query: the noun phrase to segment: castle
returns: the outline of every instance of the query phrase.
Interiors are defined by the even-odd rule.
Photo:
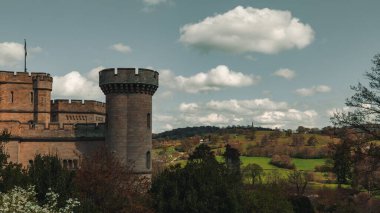
[[[67,100],[61,99],[51,100],[51,95],[53,80],[49,73],[35,73],[0,71],[0,129],[7,129],[11,134],[11,138],[5,145],[6,152],[10,155],[9,161],[20,163],[24,166],[33,163],[35,154],[44,154],[57,155],[61,160],[63,165],[70,169],[79,168],[82,157],[104,144],[124,163],[131,161],[135,164],[135,172],[143,174],[151,174],[152,123],[152,97],[158,87],[158,72],[149,69],[121,68],[112,68],[99,71],[99,85],[106,97],[106,103],[89,100]]]

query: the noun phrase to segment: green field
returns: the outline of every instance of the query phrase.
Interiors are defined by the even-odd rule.
[[[254,163],[259,165],[265,170],[279,169],[280,170],[286,170],[288,169],[283,169],[275,166],[271,164],[270,163],[271,158],[269,157],[253,157],[241,156],[240,159],[242,163],[242,166],[246,166],[246,165]],[[292,160],[298,170],[314,171],[315,166],[319,165],[323,165],[326,159],[306,159],[292,158]],[[223,157],[222,156],[218,156],[216,157],[218,161],[222,161]]]

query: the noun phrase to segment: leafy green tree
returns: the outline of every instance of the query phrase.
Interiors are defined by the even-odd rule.
[[[230,175],[227,166],[217,161],[210,148],[204,144],[200,144],[195,150],[189,158],[187,165],[183,169],[179,165],[170,167],[153,180],[152,186],[150,190],[154,199],[154,205],[157,212],[176,212],[180,213],[185,212],[243,212],[241,201],[242,189],[241,181],[236,181],[235,177]]]
[[[263,168],[260,165],[256,164],[252,163],[254,164],[249,164],[244,167],[242,171],[244,177],[248,180],[249,180],[252,185],[253,185],[258,182],[259,183],[263,182],[262,181],[262,176],[264,172]]]
[[[37,193],[35,191],[35,186],[28,186],[26,190],[20,187],[16,186],[16,187],[6,193],[0,193],[0,212],[5,213],[69,213],[73,212],[74,208],[81,204],[75,199],[70,198],[65,201],[65,205],[61,208],[57,206],[57,200],[60,195],[56,193],[49,190],[49,191],[45,196],[47,200],[46,204],[42,205],[39,204],[36,198]]]
[[[37,199],[41,204],[45,204],[47,201],[46,195],[50,189],[54,192],[59,194],[58,205],[60,207],[64,206],[66,200],[73,196],[74,191],[74,187],[73,182],[74,172],[63,168],[62,164],[57,156],[40,155],[36,155],[32,163],[28,169],[28,175],[30,183],[35,186],[35,189],[37,193]]]
[[[230,146],[232,145],[227,144],[226,147],[226,149],[223,155],[227,169],[233,174],[237,176],[237,178],[240,178],[240,167],[241,163],[240,158],[240,154],[238,150],[232,147]]]
[[[345,139],[340,143],[331,145],[333,152],[332,160],[334,161],[333,171],[336,175],[339,186],[339,188],[341,184],[347,184],[350,179],[351,179],[352,175],[352,163],[351,148],[350,141],[346,139]]]
[[[244,194],[244,202],[245,212],[254,213],[275,213],[279,212],[284,213],[293,213],[293,209],[292,205],[287,198],[286,191],[282,185],[276,184],[261,184],[256,186],[251,190],[247,190]]]
[[[26,174],[26,171],[23,169],[21,164],[19,164],[13,163],[8,161],[9,156],[5,151],[5,144],[9,141],[11,134],[7,129],[3,129],[0,136],[0,191],[2,192],[6,192],[13,188],[15,187],[13,186],[19,186],[26,187],[28,183],[28,178]]]

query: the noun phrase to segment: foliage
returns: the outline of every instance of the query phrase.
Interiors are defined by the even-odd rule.
[[[0,191],[2,192],[6,192],[11,189],[16,185],[26,187],[28,183],[28,179],[25,173],[25,171],[20,164],[13,163],[8,161],[9,156],[5,151],[5,144],[9,141],[11,134],[7,129],[3,129],[0,136]]]
[[[271,213],[275,212],[288,213],[292,213],[293,209],[291,203],[287,200],[286,189],[281,184],[273,183],[268,184],[263,184],[255,185],[255,187],[251,188],[244,193],[244,202],[246,212],[253,213]]]
[[[156,212],[242,212],[242,207],[240,200],[242,187],[240,181],[236,182],[235,176],[231,175],[227,168],[224,164],[218,163],[210,148],[206,145],[202,144],[195,149],[187,164],[183,169],[178,165],[170,168],[161,173],[158,177],[153,180],[151,191],[154,198]]]
[[[27,174],[29,178],[30,183],[35,186],[38,201],[42,204],[44,204],[47,202],[46,195],[50,189],[61,196],[58,199],[58,206],[63,206],[66,200],[72,196],[74,192],[74,188],[73,183],[74,172],[70,171],[63,167],[58,157],[56,156],[40,155],[36,155],[34,159],[32,164],[29,166]]]
[[[262,176],[264,172],[263,168],[259,165],[254,163],[253,164],[249,164],[244,167],[243,168],[242,172],[244,177],[253,185],[258,182],[259,183],[263,182],[262,181]]]
[[[283,168],[290,169],[294,169],[295,167],[295,166],[292,162],[290,157],[286,155],[273,155],[271,159],[270,163],[278,167]]]
[[[309,137],[309,139],[307,141],[307,145],[310,146],[316,146],[318,142],[317,138],[313,135],[314,136]]]
[[[305,138],[303,134],[293,134],[292,137],[292,146],[303,146],[305,142]]]
[[[240,158],[240,154],[238,150],[234,148],[230,147],[232,146],[228,144],[226,145],[226,149],[223,155],[227,168],[230,172],[232,174],[237,176],[237,178],[240,178],[240,167],[241,163]]]
[[[82,206],[76,212],[151,212],[149,201],[149,198],[146,193],[149,185],[148,179],[143,176],[133,174],[133,168],[132,164],[125,165],[118,160],[115,156],[104,148],[101,148],[84,159],[80,168],[77,172],[75,178],[75,183]]]
[[[378,130],[380,118],[380,97],[378,93],[380,89],[380,54],[376,54],[372,60],[373,66],[371,67],[371,71],[366,72],[365,76],[368,80],[368,86],[359,83],[355,86],[351,86],[351,89],[356,93],[345,101],[347,106],[354,110],[347,112],[336,112],[331,119],[334,124],[339,127],[350,127],[355,129],[366,133],[371,135],[375,138],[380,138],[380,133]]]
[[[288,182],[294,186],[295,187],[297,196],[301,196],[304,195],[306,188],[308,184],[308,180],[305,172],[296,170],[294,170],[288,174]]]
[[[16,186],[15,188],[6,193],[0,193],[0,212],[7,213],[71,213],[75,207],[81,205],[76,199],[70,199],[65,200],[65,205],[59,209],[58,205],[58,201],[59,195],[49,189],[45,196],[47,200],[46,204],[40,206],[36,198],[37,194],[35,190],[34,186],[30,186],[25,189]]]

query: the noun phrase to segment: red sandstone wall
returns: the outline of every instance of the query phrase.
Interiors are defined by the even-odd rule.
[[[80,163],[83,156],[89,154],[94,151],[99,147],[103,146],[105,141],[62,141],[58,142],[52,141],[47,141],[43,142],[39,141],[24,142],[12,141],[6,144],[5,147],[7,152],[10,156],[10,161],[20,163],[24,166],[28,165],[30,160],[33,160],[36,154],[49,155],[56,155],[62,160],[72,161],[76,160]]]

